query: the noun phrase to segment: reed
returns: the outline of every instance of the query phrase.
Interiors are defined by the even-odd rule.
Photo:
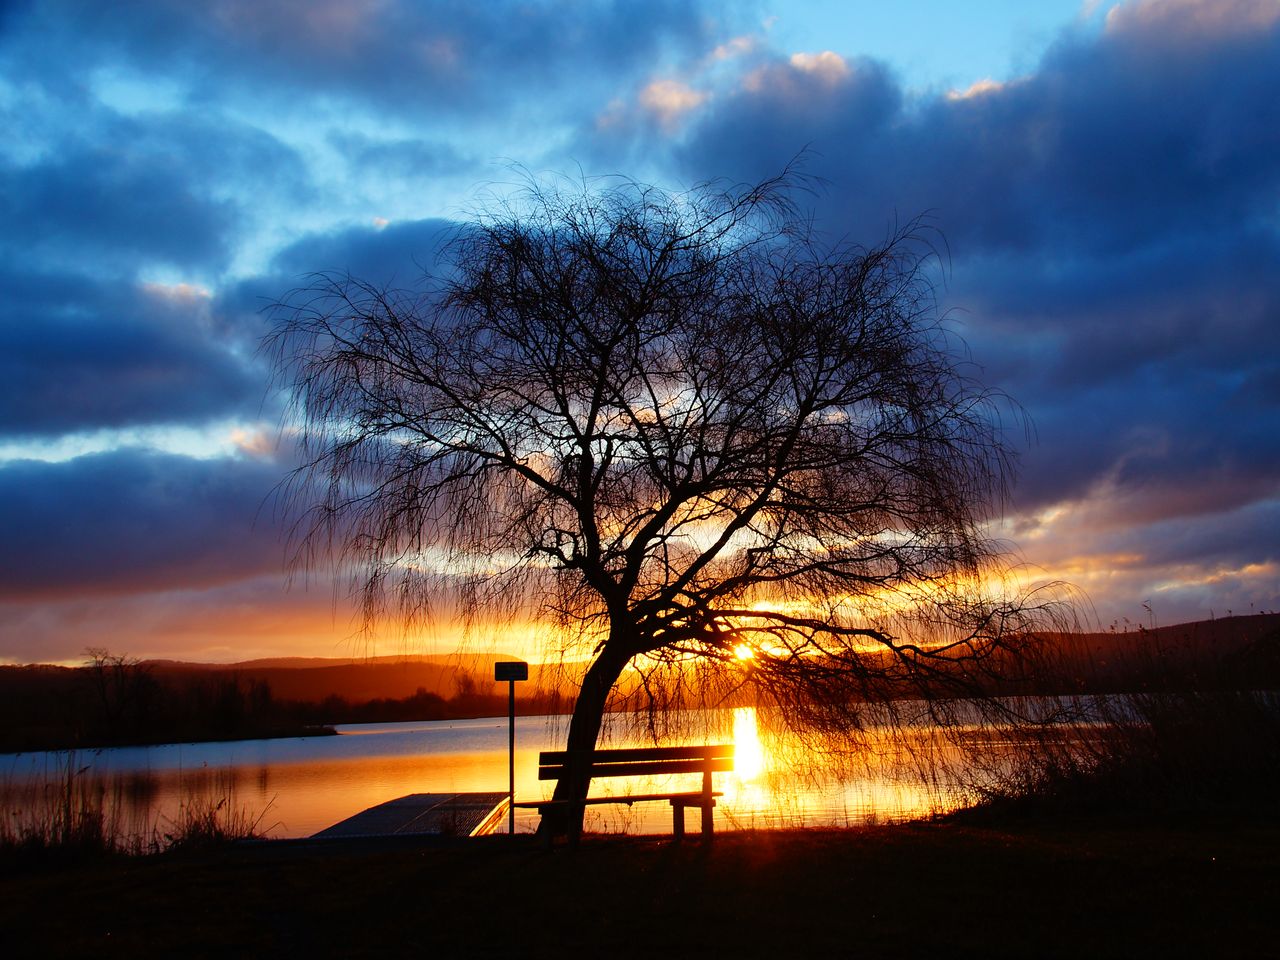
[[[41,780],[2,791],[10,799],[0,823],[0,861],[74,860],[122,855],[140,856],[207,847],[266,836],[264,821],[275,801],[257,812],[235,802],[234,783],[193,780],[175,816],[142,822],[126,815],[128,794],[139,786],[123,778],[108,779],[92,776],[89,765],[81,764],[73,751],[59,756],[57,767]]]
[[[218,798],[206,793],[192,794],[181,804],[177,817],[166,821],[167,831],[162,834],[164,851],[175,851],[213,847],[240,841],[264,839],[269,829],[263,826],[264,820],[273,807],[274,800],[256,813],[246,806],[235,804],[233,792],[229,790]]]

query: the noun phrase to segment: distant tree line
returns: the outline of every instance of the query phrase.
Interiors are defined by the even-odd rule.
[[[411,696],[353,701],[335,693],[317,701],[277,699],[267,681],[233,672],[210,671],[172,675],[158,674],[154,664],[92,648],[83,667],[32,666],[0,667],[0,752],[82,748],[332,734],[334,724],[454,719],[506,714],[507,697],[477,692],[473,683],[459,682],[457,694],[447,698],[420,687]],[[517,700],[517,710],[523,714],[554,712],[561,708],[557,696]]]

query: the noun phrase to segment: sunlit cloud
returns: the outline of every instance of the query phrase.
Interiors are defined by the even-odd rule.
[[[260,456],[268,431],[259,425],[233,421],[220,421],[203,427],[178,425],[143,426],[64,433],[50,436],[36,436],[0,441],[0,468],[7,462],[28,460],[49,463],[60,463],[88,455],[126,448],[145,449],[203,460],[222,458],[240,453]]]
[[[714,61],[722,61],[731,60],[754,52],[760,44],[755,37],[749,35],[737,36],[715,47],[710,55],[710,59]]]
[[[267,459],[272,457],[277,449],[276,432],[260,427],[246,428],[238,426],[232,429],[229,438],[230,443],[236,451],[251,457],[259,459]]]
[[[815,76],[828,85],[835,85],[847,77],[851,71],[844,58],[830,50],[817,53],[797,52],[788,59],[792,67],[799,71]]]
[[[947,99],[952,101],[969,99],[1001,91],[1007,84],[986,78],[975,82],[963,91],[954,90],[948,91],[946,95]]]
[[[697,90],[679,80],[663,79],[653,81],[642,90],[639,97],[640,104],[648,113],[657,119],[664,129],[671,130],[677,126],[684,116],[706,102],[709,96],[705,91]]]
[[[1109,9],[1105,19],[1105,31],[1115,34],[1142,32],[1155,30],[1187,40],[1203,39],[1205,35],[1227,35],[1254,32],[1270,28],[1280,21],[1280,4],[1273,0],[1138,0],[1138,2],[1118,4]]]
[[[212,297],[211,290],[199,284],[183,282],[172,283],[154,282],[142,282],[142,289],[147,295],[165,300],[172,304],[188,307],[201,306],[207,305]]]

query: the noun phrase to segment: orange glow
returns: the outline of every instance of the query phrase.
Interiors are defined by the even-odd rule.
[[[740,644],[734,648],[734,655],[737,659],[745,661],[753,659],[755,654],[752,648],[744,644]]]

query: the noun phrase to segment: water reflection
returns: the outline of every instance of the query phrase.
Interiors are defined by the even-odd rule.
[[[763,748],[760,741],[756,711],[756,707],[740,707],[733,710],[733,742],[735,746],[734,776],[741,782],[750,782],[758,779],[765,772],[765,760]]]
[[[347,726],[335,737],[99,750],[79,754],[41,753],[0,756],[0,800],[8,823],[61,798],[70,783],[99,797],[115,823],[137,835],[161,835],[181,817],[185,806],[223,801],[252,819],[268,810],[259,827],[274,837],[305,837],[377,803],[412,793],[504,791],[507,785],[506,718],[476,720]],[[716,788],[724,793],[716,814],[717,829],[844,825],[918,817],[966,800],[958,780],[945,772],[956,759],[923,727],[912,742],[896,739],[867,745],[835,774],[801,777],[792,761],[806,747],[779,733],[750,706],[717,713],[707,712],[680,726],[691,732],[683,742],[721,742],[730,734],[736,746],[735,771],[716,775]],[[552,785],[537,781],[537,752],[561,745],[567,718],[527,718],[518,721],[516,764],[518,799],[546,797]],[[587,829],[668,833],[671,810],[663,803],[591,807]],[[593,792],[647,793],[698,789],[697,774],[648,782],[626,777],[593,785]],[[608,717],[604,737],[610,746],[651,745],[653,741],[627,717]],[[517,831],[532,831],[539,819],[533,810],[517,812]]]

